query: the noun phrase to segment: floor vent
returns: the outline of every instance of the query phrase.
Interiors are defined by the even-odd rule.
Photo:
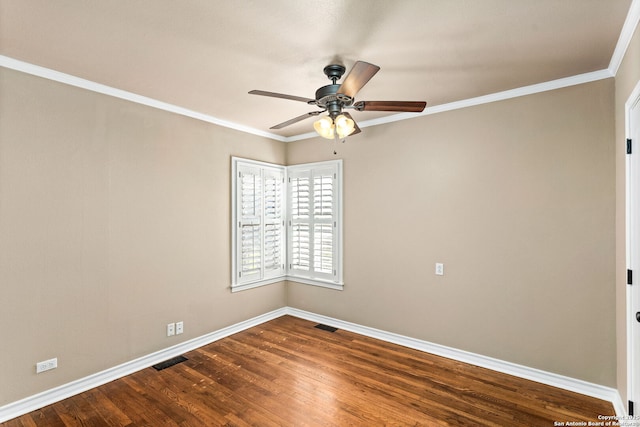
[[[334,332],[338,330],[337,328],[333,327],[323,324],[319,324],[314,327],[316,328],[327,331],[332,332]]]
[[[182,356],[179,356],[172,358],[152,366],[158,371],[159,371],[175,365],[182,362],[188,360],[186,357]]]

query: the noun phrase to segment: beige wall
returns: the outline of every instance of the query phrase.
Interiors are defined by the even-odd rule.
[[[628,401],[627,394],[627,367],[626,288],[626,231],[625,218],[626,189],[625,178],[626,168],[625,163],[626,159],[625,144],[625,104],[640,79],[640,32],[637,28],[624,58],[617,73],[615,81],[615,113],[616,157],[616,304],[617,322],[616,326],[617,338],[617,373],[618,389],[624,402]]]
[[[283,283],[244,292],[230,294],[230,156],[235,155],[279,163],[284,163],[285,145],[154,109],[0,68],[0,326],[0,406],[286,305]],[[36,376],[34,363],[57,356],[60,368]],[[165,324],[182,320],[185,324],[184,336],[166,338]]]
[[[614,145],[614,88],[613,79],[370,128],[338,147],[338,157],[345,160],[345,290],[341,292],[297,284],[278,284],[232,294],[228,291],[230,268],[230,159],[231,155],[289,164],[337,158],[328,142],[317,139],[284,144],[0,68],[0,324],[4,325],[0,355],[0,406],[288,304],[302,309],[609,386],[616,386],[616,307],[614,284],[615,237],[620,245],[619,184],[617,196]],[[58,356],[60,368],[35,376],[34,362]],[[165,338],[165,323],[184,320],[186,333],[179,337]],[[638,79],[637,62],[631,73],[626,60],[620,75]],[[445,263],[445,277],[433,275],[434,262]],[[621,85],[616,79],[616,107]],[[618,320],[618,354],[622,331]]]
[[[344,158],[345,288],[343,292],[292,283],[287,289],[289,306],[608,386],[616,386],[616,359],[614,265],[615,243],[614,80],[607,80],[365,129],[362,135],[351,138],[339,147],[338,157]],[[289,144],[286,163],[291,164],[335,158],[327,142],[317,139]],[[445,276],[434,276],[435,262],[444,262]]]

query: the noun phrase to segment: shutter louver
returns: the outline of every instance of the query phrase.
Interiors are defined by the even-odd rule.
[[[255,276],[255,275],[260,274],[261,266],[261,262],[260,225],[247,225],[243,224],[241,234],[242,243],[241,252],[241,277]]]
[[[319,273],[326,274],[332,274],[333,270],[333,226],[330,224],[314,224],[314,270]]]
[[[291,269],[301,271],[309,271],[311,265],[310,260],[311,244],[310,227],[309,223],[311,198],[310,197],[310,178],[307,176],[292,176],[290,187],[292,225],[291,230]]]
[[[322,175],[314,177],[314,218],[317,219],[331,218],[333,215],[333,181],[332,176]]]
[[[261,221],[262,199],[262,191],[261,178],[259,169],[253,168],[243,168],[240,175],[240,222],[241,234],[240,257],[241,261],[240,270],[240,275],[245,281],[257,277],[261,274],[262,256],[262,249],[261,236],[262,230]]]
[[[282,187],[283,173],[265,172],[264,185],[264,202],[265,206],[264,217],[265,230],[264,235],[264,263],[265,273],[268,274],[273,272],[280,273],[282,269],[283,261],[282,255],[283,237],[282,229],[283,225],[283,191]]]
[[[316,273],[331,275],[333,271],[334,243],[334,228],[332,222],[334,213],[333,206],[333,170],[320,170],[313,178],[313,215],[314,219],[313,236],[313,268]]]
[[[291,215],[294,220],[308,218],[310,210],[310,179],[307,177],[295,177],[291,179]]]
[[[295,270],[309,271],[310,267],[310,231],[309,224],[295,224],[292,226],[291,247],[291,268]]]

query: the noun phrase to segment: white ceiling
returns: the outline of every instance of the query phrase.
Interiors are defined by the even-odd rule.
[[[315,109],[301,102],[250,95],[246,92],[257,89],[313,98],[316,88],[330,83],[322,72],[325,64],[341,63],[349,69],[357,59],[380,65],[381,70],[358,94],[355,100],[425,100],[430,107],[608,68],[632,0],[193,0],[0,0],[0,55],[33,64],[192,110],[230,123],[283,136],[299,135],[312,131],[312,119],[275,131],[268,131],[271,126]],[[393,113],[352,112],[358,123]]]

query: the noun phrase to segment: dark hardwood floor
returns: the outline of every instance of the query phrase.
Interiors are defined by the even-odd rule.
[[[579,421],[597,421],[598,415],[615,415],[611,403],[369,338],[341,330],[330,332],[316,328],[314,323],[287,315],[218,341],[186,354],[188,360],[160,371],[149,368],[2,424],[3,427],[34,426],[350,426],[416,426],[420,425],[487,426],[553,426],[554,422]]]

